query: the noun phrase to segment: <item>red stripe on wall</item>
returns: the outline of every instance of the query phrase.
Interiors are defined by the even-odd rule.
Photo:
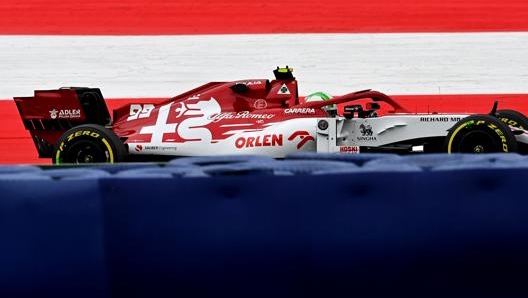
[[[422,0],[418,1],[400,0],[377,0],[363,1],[341,0],[313,1],[258,1],[236,0],[210,1],[180,0],[176,1],[158,0],[101,0],[89,1],[67,0],[19,0],[0,2],[0,34],[143,34],[147,35],[170,34],[278,33],[402,32],[465,32],[504,31],[528,31],[528,0],[506,0],[502,1],[490,0]]]

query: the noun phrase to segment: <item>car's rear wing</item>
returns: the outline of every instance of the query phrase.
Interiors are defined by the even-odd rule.
[[[101,92],[99,88],[74,87],[70,87],[51,90],[38,90],[34,91],[34,96],[26,97],[15,97],[14,99],[25,128],[29,131],[41,158],[50,157],[53,146],[62,133],[75,126],[86,123],[92,123],[106,126],[111,124],[111,117]]]

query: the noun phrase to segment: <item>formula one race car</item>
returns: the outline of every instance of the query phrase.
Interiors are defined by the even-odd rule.
[[[297,151],[307,151],[331,153],[390,152],[396,153],[431,152],[472,152],[477,153],[500,152],[513,152],[528,153],[528,118],[515,110],[497,110],[496,103],[489,114],[418,114],[409,112],[390,97],[380,92],[365,90],[334,97],[319,93],[301,100],[298,95],[297,82],[290,67],[274,69],[275,80],[251,79],[227,82],[211,82],[169,99],[158,102],[125,105],[114,110],[112,118],[100,90],[96,88],[72,87],[53,90],[37,90],[32,97],[14,97],[25,128],[30,131],[40,158],[51,158],[55,164],[71,163],[114,162],[138,160],[155,160],[186,156],[226,155],[239,154],[265,155],[280,158]]]

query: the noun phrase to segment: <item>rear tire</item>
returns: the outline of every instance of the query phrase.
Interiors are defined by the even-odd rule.
[[[502,152],[504,153],[517,151],[517,143],[513,134],[508,126],[503,122],[495,117],[488,115],[471,115],[461,120],[453,126],[446,138],[445,142],[445,146],[447,153],[493,153]]]
[[[62,135],[56,143],[53,151],[52,160],[53,164],[61,164],[98,163],[115,163],[123,161],[126,157],[127,153],[124,144],[114,132],[103,126],[95,124],[85,124],[71,128]]]

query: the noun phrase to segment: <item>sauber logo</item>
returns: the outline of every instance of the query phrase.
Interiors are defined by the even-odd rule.
[[[296,149],[301,149],[307,142],[311,141],[315,141],[314,137],[309,134],[309,132],[305,131],[295,131],[288,139],[289,141],[293,141],[294,139],[298,138],[301,140],[300,141],[297,145]]]
[[[143,146],[139,144],[135,146],[135,151],[137,152],[141,152],[143,150]]]

